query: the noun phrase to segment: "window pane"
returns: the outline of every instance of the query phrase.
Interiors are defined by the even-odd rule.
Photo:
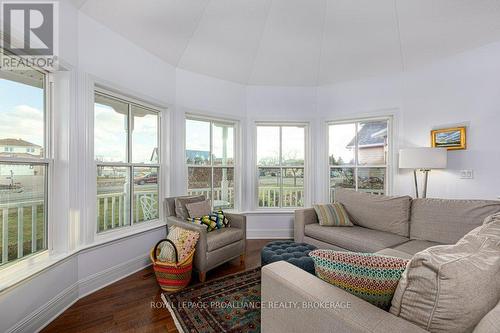
[[[127,162],[127,142],[128,120],[128,104],[96,93],[95,98],[94,145],[95,160],[102,162]]]
[[[130,225],[130,169],[127,167],[97,166],[97,214],[98,232],[119,227]]]
[[[304,168],[284,168],[283,171],[283,190],[282,197],[283,195],[282,206],[285,207],[301,207],[305,204],[303,203],[304,193]]]
[[[203,167],[188,167],[188,194],[193,195],[204,194],[207,199],[211,199],[211,185],[212,173],[211,168]]]
[[[158,173],[158,168],[154,167],[134,167],[134,183],[133,214],[135,223],[156,219],[159,217],[159,208],[158,204],[159,200]]]
[[[282,164],[288,166],[300,166],[304,165],[305,151],[305,127],[295,127],[287,126],[282,128]]]
[[[355,165],[355,138],[356,134],[355,127],[355,123],[349,124],[338,124],[329,126],[329,161],[330,165]]]
[[[388,129],[387,121],[373,121],[369,122],[363,122],[358,124],[358,165],[384,165],[386,162],[386,153]]]
[[[32,164],[12,164],[0,163],[0,221],[2,225],[0,232],[0,240],[1,244],[0,249],[0,265],[47,248],[46,241],[47,228],[46,219],[46,204],[45,200],[46,186],[46,165]]]
[[[219,124],[213,123],[213,151],[212,155],[214,160],[214,165],[234,165],[234,127],[229,125]]]
[[[213,204],[214,208],[222,208],[220,209],[234,208],[234,168],[214,168],[214,173]]]
[[[186,119],[186,163],[193,165],[210,165],[210,122]]]
[[[259,168],[258,170],[259,176],[258,187],[259,207],[280,207],[280,181],[281,177],[280,173],[280,169],[276,168]]]
[[[154,112],[138,106],[132,105],[132,114],[133,118],[132,129],[132,163],[158,163],[158,118],[158,113]]]
[[[257,164],[263,166],[275,166],[279,165],[280,137],[280,127],[270,126],[257,126]]]
[[[44,154],[44,137],[45,133],[44,128],[44,74],[34,70],[22,71],[8,71],[0,70],[0,157],[11,157],[42,158]]]
[[[354,168],[330,168],[330,198],[333,202],[335,195],[335,188],[346,188],[355,189],[355,183]]]
[[[386,168],[358,168],[358,191],[366,192],[376,194],[384,194],[385,184],[385,180]]]

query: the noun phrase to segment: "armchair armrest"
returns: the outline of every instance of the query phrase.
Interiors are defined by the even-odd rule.
[[[246,239],[246,216],[241,214],[231,213],[224,213],[225,215],[228,219],[230,223],[230,227],[241,229],[243,232],[243,239],[247,240]]]
[[[421,328],[403,319],[393,315],[351,294],[326,282],[303,270],[284,261],[280,261],[262,267],[262,298],[261,321],[263,333],[275,333],[306,332],[373,333],[397,332],[414,333],[423,333],[428,332]]]
[[[299,243],[303,242],[304,236],[305,226],[314,223],[318,223],[316,212],[313,208],[307,208],[305,209],[295,210],[294,215],[294,241]]]

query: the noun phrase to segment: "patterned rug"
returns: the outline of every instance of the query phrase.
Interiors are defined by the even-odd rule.
[[[172,293],[163,293],[162,298],[173,317],[178,330],[182,333],[209,332],[241,332],[248,333],[260,331],[261,272],[260,268],[251,270],[227,276],[189,287],[178,292]]]

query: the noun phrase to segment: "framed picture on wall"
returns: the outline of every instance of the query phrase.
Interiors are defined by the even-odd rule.
[[[457,150],[466,149],[466,127],[454,127],[456,128],[451,128],[432,130],[431,133],[431,139],[432,147],[439,148],[446,148],[449,150]]]

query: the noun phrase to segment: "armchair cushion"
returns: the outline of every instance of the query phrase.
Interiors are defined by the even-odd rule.
[[[219,229],[214,231],[207,234],[207,248],[208,252],[210,252],[230,244],[239,241],[243,239],[244,235],[243,230],[236,228],[225,228]]]
[[[211,205],[210,200],[206,200],[202,201],[185,204],[190,218],[200,217],[208,215],[211,213]]]
[[[198,195],[200,196],[195,196],[179,197],[175,198],[175,210],[176,216],[180,218],[186,220],[189,216],[189,214],[186,207],[187,204],[197,202],[204,201],[206,196],[202,195]]]

